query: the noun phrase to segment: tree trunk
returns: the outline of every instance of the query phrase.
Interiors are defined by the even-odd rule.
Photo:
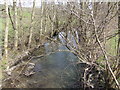
[[[7,62],[8,54],[8,30],[9,24],[9,20],[8,7],[8,0],[5,0],[5,7],[6,9],[5,10],[6,16],[5,29],[4,44],[5,54],[4,52],[5,56],[5,58]]]
[[[31,44],[33,32],[33,23],[35,22],[33,22],[35,14],[35,0],[33,2],[33,7],[31,17],[31,21],[30,32],[28,45],[28,50],[31,46]]]
[[[17,3],[16,0],[13,0],[13,4],[14,14],[14,21],[15,33],[15,38],[14,36],[15,40],[14,45],[15,47],[15,51],[17,49],[18,45],[18,36],[17,23],[17,5],[16,7]]]
[[[41,36],[43,32],[43,20],[44,8],[44,0],[41,0],[41,22],[40,35],[40,39],[41,37]]]
[[[24,42],[26,42],[22,39],[24,39],[24,32],[22,20],[23,20],[23,10],[21,0],[19,0],[19,4],[18,13],[19,20],[18,24],[19,22],[18,27],[18,31],[22,32],[21,33],[19,40],[21,41],[20,44],[21,45],[23,46],[18,48],[21,50],[24,50]]]

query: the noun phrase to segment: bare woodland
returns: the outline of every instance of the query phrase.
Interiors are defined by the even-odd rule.
[[[27,61],[26,66],[31,59],[35,57],[39,58],[44,57],[48,54],[44,54],[38,55],[40,57],[34,56],[34,52],[38,49],[45,46],[44,45],[46,42],[53,43],[56,45],[60,44],[66,47],[69,50],[57,51],[57,50],[53,52],[72,52],[79,60],[76,64],[84,63],[89,66],[84,70],[84,75],[82,76],[83,80],[78,82],[78,87],[83,86],[79,88],[85,88],[82,90],[93,90],[90,88],[99,88],[96,83],[99,82],[104,84],[103,90],[111,88],[116,89],[114,90],[120,89],[120,2],[68,2],[65,4],[59,1],[57,5],[55,2],[45,2],[41,0],[41,8],[36,7],[36,0],[33,0],[31,8],[22,7],[21,0],[19,0],[19,4],[17,6],[17,0],[13,0],[13,5],[8,5],[8,0],[5,0],[5,4],[3,6],[1,19],[2,18],[4,19],[2,23],[3,27],[2,42],[2,57],[1,62],[2,62],[1,66],[5,68],[2,69],[3,73],[3,82],[7,82],[8,79],[12,81],[13,84],[8,87],[17,88],[15,84],[16,81],[13,76],[14,70],[19,67],[21,62]],[[98,77],[90,76],[93,71],[97,70],[102,79],[98,80]],[[98,81],[94,82],[94,85],[91,84],[92,80],[94,80],[89,77],[95,78],[93,79]],[[64,41],[64,44],[61,40],[61,37]],[[20,72],[16,77],[19,77]],[[3,83],[3,87],[8,88],[4,85]]]

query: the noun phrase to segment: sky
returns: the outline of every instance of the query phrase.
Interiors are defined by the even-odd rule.
[[[33,4],[33,0],[21,0],[21,2],[23,7],[32,7],[32,4]],[[69,0],[47,0],[48,2],[53,2],[53,1],[57,2],[58,1],[58,2],[61,2],[62,1],[62,2],[65,2]],[[41,6],[41,0],[36,0],[36,7],[40,7]],[[8,4],[12,5],[13,0],[8,0]],[[0,0],[0,4],[4,4],[4,0]],[[16,1],[19,3],[19,0]],[[43,1],[46,1],[46,0],[43,0]],[[72,1],[75,1],[75,0],[72,0]],[[71,1],[71,0],[70,1]]]
[[[33,0],[21,0],[22,6],[27,7],[31,7],[32,5]],[[36,0],[36,6],[40,6],[41,4],[41,0]],[[11,5],[12,5],[13,1],[14,0],[8,0],[8,4]],[[4,4],[4,0],[0,0],[0,4]],[[16,1],[19,3],[19,0]]]
[[[120,1],[120,0],[43,0],[43,1],[47,1],[51,2],[55,1],[57,4],[57,1],[59,2],[63,2],[63,3],[68,2],[72,2],[81,1],[85,1],[83,2],[88,1],[93,1],[91,2],[99,1],[108,2],[109,1],[113,2]],[[33,1],[34,0],[21,0],[22,6],[25,7],[32,7]],[[36,7],[40,7],[41,5],[41,0],[36,0]],[[13,0],[8,0],[8,4],[12,5]],[[0,4],[4,4],[4,0],[0,0]],[[19,3],[19,0],[16,1]]]

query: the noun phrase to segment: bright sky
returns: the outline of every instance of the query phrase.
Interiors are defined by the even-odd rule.
[[[22,6],[24,6],[31,7],[33,2],[33,0],[21,0]],[[72,1],[76,1],[74,0],[42,0],[44,1],[53,2],[53,1],[58,2],[56,1],[61,2]],[[40,7],[41,3],[41,0],[36,0],[36,6],[39,7]],[[8,0],[8,4],[11,4],[12,5],[13,0]],[[4,4],[4,0],[0,0],[0,4]],[[19,3],[19,0],[16,1]]]
[[[32,5],[33,0],[21,0],[22,6],[24,6],[31,7]],[[36,6],[40,6],[41,5],[41,1],[40,3],[41,0],[36,0]],[[8,0],[8,4],[12,4],[11,5],[13,4],[13,0]],[[4,4],[4,0],[0,0],[0,4]],[[16,1],[19,3],[19,0]]]
[[[73,2],[80,1],[87,2],[85,1],[97,2],[95,1],[99,2],[97,1],[101,2],[100,1],[104,2],[108,2],[108,1],[112,2],[116,2],[120,1],[120,0],[42,0],[43,1],[54,2],[52,1],[58,2],[56,1],[60,2],[64,2],[62,3],[69,2]],[[22,6],[28,7],[32,7],[33,0],[21,0]],[[39,7],[41,6],[41,0],[37,0],[36,1],[36,6]],[[13,0],[8,0],[8,3],[12,5]],[[4,0],[0,0],[0,4],[4,4]],[[16,1],[19,2],[19,0]]]

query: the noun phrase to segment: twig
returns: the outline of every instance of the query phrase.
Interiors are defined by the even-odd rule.
[[[109,61],[109,60],[104,49],[101,44],[100,40],[99,40],[96,30],[97,32],[96,28],[96,24],[94,18],[92,16],[93,20],[94,30],[96,39],[101,49],[104,56],[106,60],[107,65],[109,70],[112,75],[112,77],[113,77],[118,88],[120,88],[120,85],[117,79],[112,70],[108,61]]]

